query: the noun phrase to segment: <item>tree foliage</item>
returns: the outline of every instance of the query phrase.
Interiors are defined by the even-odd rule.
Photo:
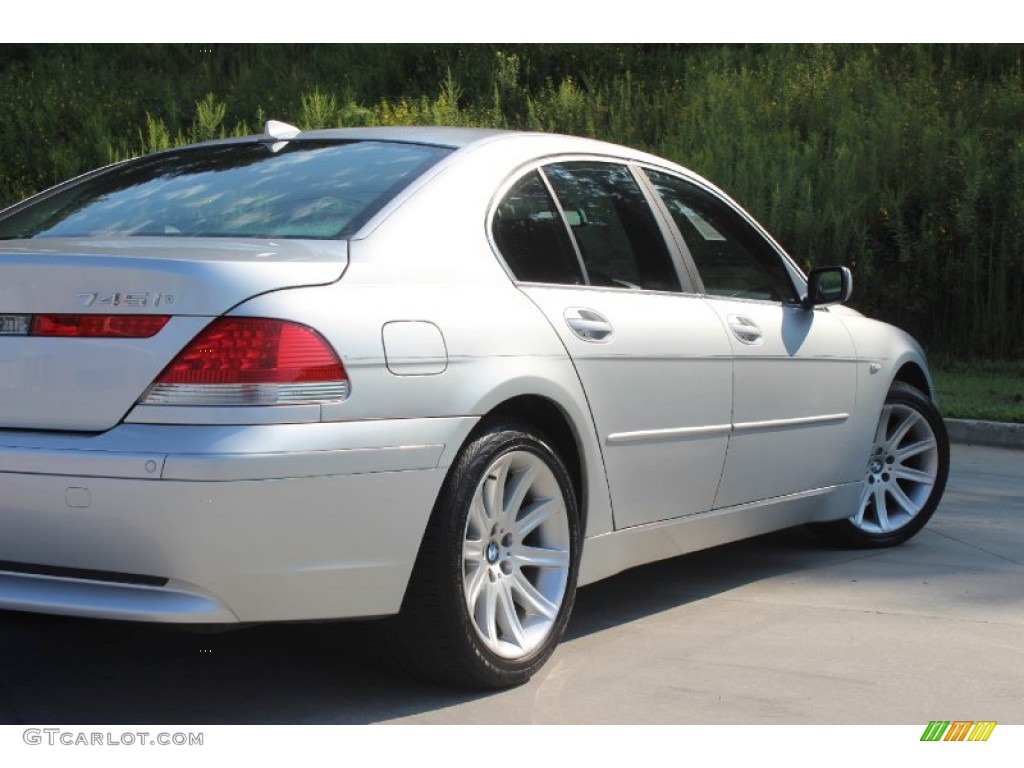
[[[854,267],[857,278],[856,306],[913,331],[931,349],[952,356],[1024,357],[1024,319],[1019,311],[1024,282],[1024,47],[985,45],[898,46],[784,45],[243,45],[11,45],[0,47],[0,96],[6,108],[0,128],[0,206],[112,160],[192,141],[259,131],[267,116],[314,128],[338,125],[419,124],[479,125],[582,134],[637,146],[674,159],[721,184],[770,229],[804,267],[834,262]]]

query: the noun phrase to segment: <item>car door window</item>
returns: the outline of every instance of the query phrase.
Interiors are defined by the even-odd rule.
[[[680,291],[680,283],[661,231],[642,191],[627,167],[609,163],[583,161],[558,163],[546,166],[544,171],[558,199],[580,252],[591,285],[666,291]]]
[[[670,213],[683,238],[703,282],[706,294],[712,295],[787,302],[797,301],[797,295],[788,271],[779,253],[747,220],[725,202],[708,191],[677,176],[647,169],[645,172]]]
[[[496,245],[516,279],[526,282],[565,284],[585,284],[582,269],[565,225],[552,198],[538,172],[534,171],[519,180],[502,199],[496,209],[492,229]]]

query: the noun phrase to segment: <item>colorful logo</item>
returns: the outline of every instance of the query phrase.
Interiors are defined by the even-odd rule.
[[[925,741],[987,741],[997,724],[995,721],[930,721],[920,740]]]

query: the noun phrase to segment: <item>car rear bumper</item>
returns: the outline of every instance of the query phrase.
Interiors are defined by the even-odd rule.
[[[470,417],[227,428],[134,425],[91,438],[0,432],[0,608],[114,619],[210,623],[367,617],[397,612],[432,506],[448,465],[476,420]]]

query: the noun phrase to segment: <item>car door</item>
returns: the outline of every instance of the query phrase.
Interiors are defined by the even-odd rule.
[[[667,247],[665,233],[634,173],[626,164],[594,160],[549,163],[518,177],[496,207],[493,226],[494,241],[522,290],[546,316],[571,356],[585,391],[602,448],[617,529],[688,515],[711,509],[723,468],[730,427],[732,377],[729,340],[713,308],[697,296],[683,291],[678,256]]]
[[[856,398],[856,356],[852,339],[842,322],[823,307],[810,311],[802,309],[794,281],[794,269],[778,249],[737,209],[713,191],[674,174],[647,169],[646,174],[677,227],[703,287],[706,302],[727,329],[734,361],[732,432],[722,480],[714,505],[719,508],[826,487],[841,481],[849,470],[841,464]]]

